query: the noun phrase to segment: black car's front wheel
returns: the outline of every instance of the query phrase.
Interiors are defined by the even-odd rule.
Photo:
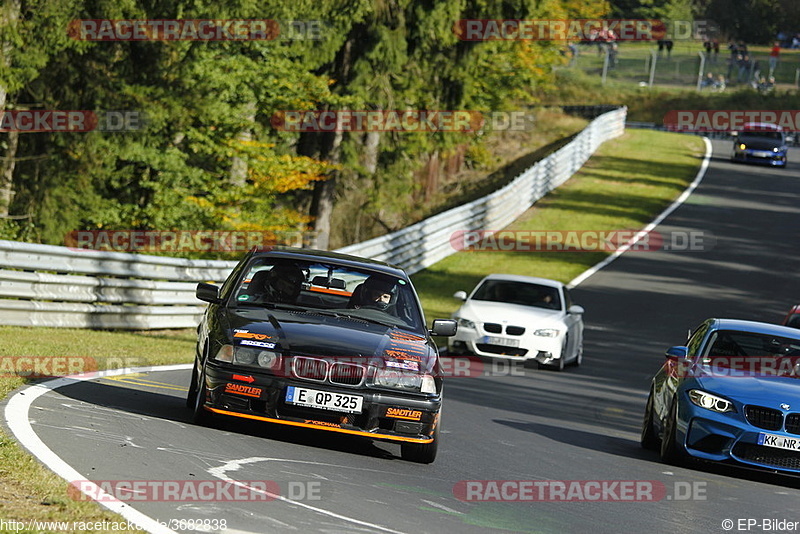
[[[413,443],[407,443],[405,442],[401,444],[401,458],[404,460],[419,463],[423,463],[427,464],[431,463],[435,460],[437,453],[439,438],[439,429],[441,425],[441,414],[433,434],[433,442],[421,444]]]
[[[207,390],[205,374],[204,370],[201,370],[198,383],[196,390],[193,408],[193,414],[192,419],[195,424],[203,425],[209,422],[211,415],[204,407],[207,395]]]
[[[186,407],[192,410],[195,406],[197,394],[197,361],[193,364],[192,373],[186,400]]]

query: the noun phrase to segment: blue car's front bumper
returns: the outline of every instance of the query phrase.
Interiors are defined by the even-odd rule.
[[[733,160],[748,163],[759,163],[774,166],[785,166],[787,159],[787,153],[785,150],[777,152],[762,150],[746,149],[744,150],[736,150],[733,155]]]
[[[759,444],[759,435],[764,434],[780,436],[800,441],[800,435],[787,432],[782,425],[781,430],[769,430],[755,426],[748,421],[740,409],[735,413],[722,414],[696,406],[686,398],[679,409],[680,422],[677,426],[677,441],[684,445],[686,451],[690,456],[707,461],[727,462],[732,461],[751,466],[800,474],[800,451],[793,451]]]

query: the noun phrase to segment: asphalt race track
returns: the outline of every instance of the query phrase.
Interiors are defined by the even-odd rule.
[[[650,377],[660,367],[666,347],[684,342],[687,330],[711,315],[779,322],[792,304],[800,303],[796,274],[800,269],[797,234],[800,200],[800,152],[792,148],[787,170],[731,164],[729,142],[714,142],[714,157],[702,184],[658,229],[676,249],[689,232],[702,232],[702,250],[631,251],[574,289],[575,300],[586,308],[585,365],[559,373],[525,368],[524,375],[453,377],[446,382],[442,441],[435,464],[419,465],[399,460],[399,446],[324,432],[248,423],[244,420],[220,420],[213,429],[192,425],[184,401],[189,369],[111,377],[67,386],[37,398],[30,412],[33,429],[48,447],[86,478],[96,481],[135,480],[203,480],[274,481],[281,499],[218,502],[129,502],[138,510],[155,519],[225,519],[227,532],[390,532],[417,533],[505,531],[571,533],[725,532],[722,521],[756,520],[750,531],[763,532],[763,519],[800,521],[800,479],[720,466],[675,468],[661,464],[656,453],[642,450],[637,442]],[[656,501],[514,502],[464,502],[453,494],[468,481],[582,481],[647,481],[664,491]]]

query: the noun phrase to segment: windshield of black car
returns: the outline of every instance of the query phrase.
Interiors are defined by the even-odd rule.
[[[558,288],[534,283],[514,281],[489,279],[483,281],[470,298],[476,300],[507,303],[556,310],[560,310],[562,306]]]
[[[424,331],[424,321],[411,285],[406,279],[377,272],[346,267],[332,262],[318,262],[281,258],[255,258],[247,267],[234,293],[230,307],[263,307],[273,309],[322,314],[337,317],[349,317],[382,325],[409,328],[418,332]]]
[[[754,371],[787,367],[783,370],[791,370],[800,357],[800,339],[760,333],[726,330],[718,330],[711,334],[703,351],[701,363],[724,368],[746,368]],[[784,360],[788,365],[775,367],[778,360]]]
[[[748,140],[752,141],[763,140],[773,140],[779,142],[783,140],[783,135],[781,132],[771,131],[746,131],[740,133],[739,137],[739,141],[743,142]]]

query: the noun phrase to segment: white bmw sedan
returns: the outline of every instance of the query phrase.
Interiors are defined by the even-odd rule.
[[[492,274],[482,279],[469,296],[463,291],[455,292],[454,297],[465,301],[452,317],[459,322],[457,333],[448,339],[449,354],[471,353],[483,357],[511,359],[520,361],[535,360],[542,366],[562,370],[566,364],[580,365],[582,361],[583,339],[583,308],[572,303],[569,291],[561,282],[540,278],[514,275]]]

